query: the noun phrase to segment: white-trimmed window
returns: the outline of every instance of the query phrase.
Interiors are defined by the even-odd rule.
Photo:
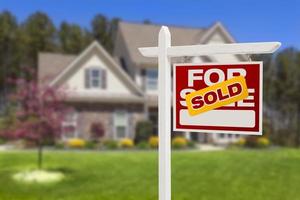
[[[65,140],[72,138],[74,138],[78,137],[77,124],[77,118],[78,116],[76,112],[72,112],[68,114],[67,114],[62,122],[61,128],[62,130],[62,138]]]
[[[126,111],[120,110],[116,110],[114,114],[114,128],[115,136],[114,134],[115,139],[120,139],[129,137],[128,136],[128,115]]]
[[[149,90],[157,90],[158,88],[158,70],[156,69],[147,69],[146,72],[146,89]]]
[[[95,67],[91,67],[87,69],[86,68],[85,75],[85,84],[86,88],[93,89],[102,88],[103,90],[106,86],[106,71],[103,69]]]

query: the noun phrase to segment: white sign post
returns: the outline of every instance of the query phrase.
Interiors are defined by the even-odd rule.
[[[190,46],[171,46],[171,35],[167,26],[162,26],[162,27],[159,33],[158,43],[158,47],[149,47],[139,48],[139,50],[144,57],[158,57],[158,77],[159,99],[158,107],[159,111],[158,121],[159,125],[159,200],[171,200],[171,65],[170,61],[171,57],[192,56],[198,56],[218,54],[263,54],[272,53],[280,47],[281,43],[277,42],[249,43],[221,44],[194,45]]]

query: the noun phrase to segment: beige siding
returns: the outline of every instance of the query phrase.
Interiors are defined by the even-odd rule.
[[[67,88],[73,91],[80,92],[100,93],[107,93],[114,94],[112,93],[125,94],[129,94],[131,93],[129,89],[120,80],[108,66],[102,61],[98,55],[93,55],[66,81],[65,86]],[[86,89],[85,86],[85,70],[90,67],[104,69],[105,69],[107,73],[106,82],[107,80],[107,88],[105,89]]]

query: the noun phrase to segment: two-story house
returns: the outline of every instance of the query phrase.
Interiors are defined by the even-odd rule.
[[[146,119],[150,119],[155,125],[153,132],[157,134],[158,102],[158,89],[157,81],[158,75],[157,64],[157,60],[143,57],[138,50],[139,47],[150,46],[157,46],[157,38],[160,27],[159,25],[138,24],[134,23],[120,22],[118,28],[113,55],[110,55],[99,43],[94,42],[89,46],[79,55],[67,55],[48,53],[40,53],[38,65],[39,68],[38,73],[40,83],[47,84],[63,89],[66,95],[65,101],[74,108],[73,114],[64,121],[62,125],[62,130],[65,137],[77,137],[90,138],[90,127],[92,123],[102,123],[105,129],[105,137],[111,139],[134,138],[135,131],[135,127],[138,121]],[[203,28],[169,27],[172,35],[172,45],[184,45],[217,43],[235,43],[234,39],[223,26],[221,23],[217,23],[208,28]],[[189,57],[175,58],[171,60],[176,63],[185,62],[199,63],[208,62],[237,62],[244,61],[248,58],[236,55],[217,55],[213,56]],[[184,133],[187,137],[198,141],[205,142],[226,143],[236,140],[239,136],[222,134],[214,134]]]

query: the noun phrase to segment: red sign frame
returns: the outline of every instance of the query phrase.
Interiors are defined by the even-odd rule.
[[[173,64],[173,86],[174,90],[173,101],[173,130],[176,131],[202,132],[211,133],[226,133],[252,135],[262,135],[262,99],[263,79],[262,62],[241,62],[237,63],[210,63],[192,64],[188,63],[182,64]],[[243,74],[246,80],[249,95],[246,99],[200,114],[196,116],[190,116],[185,105],[185,94],[202,89],[219,82],[227,80],[229,78]]]

